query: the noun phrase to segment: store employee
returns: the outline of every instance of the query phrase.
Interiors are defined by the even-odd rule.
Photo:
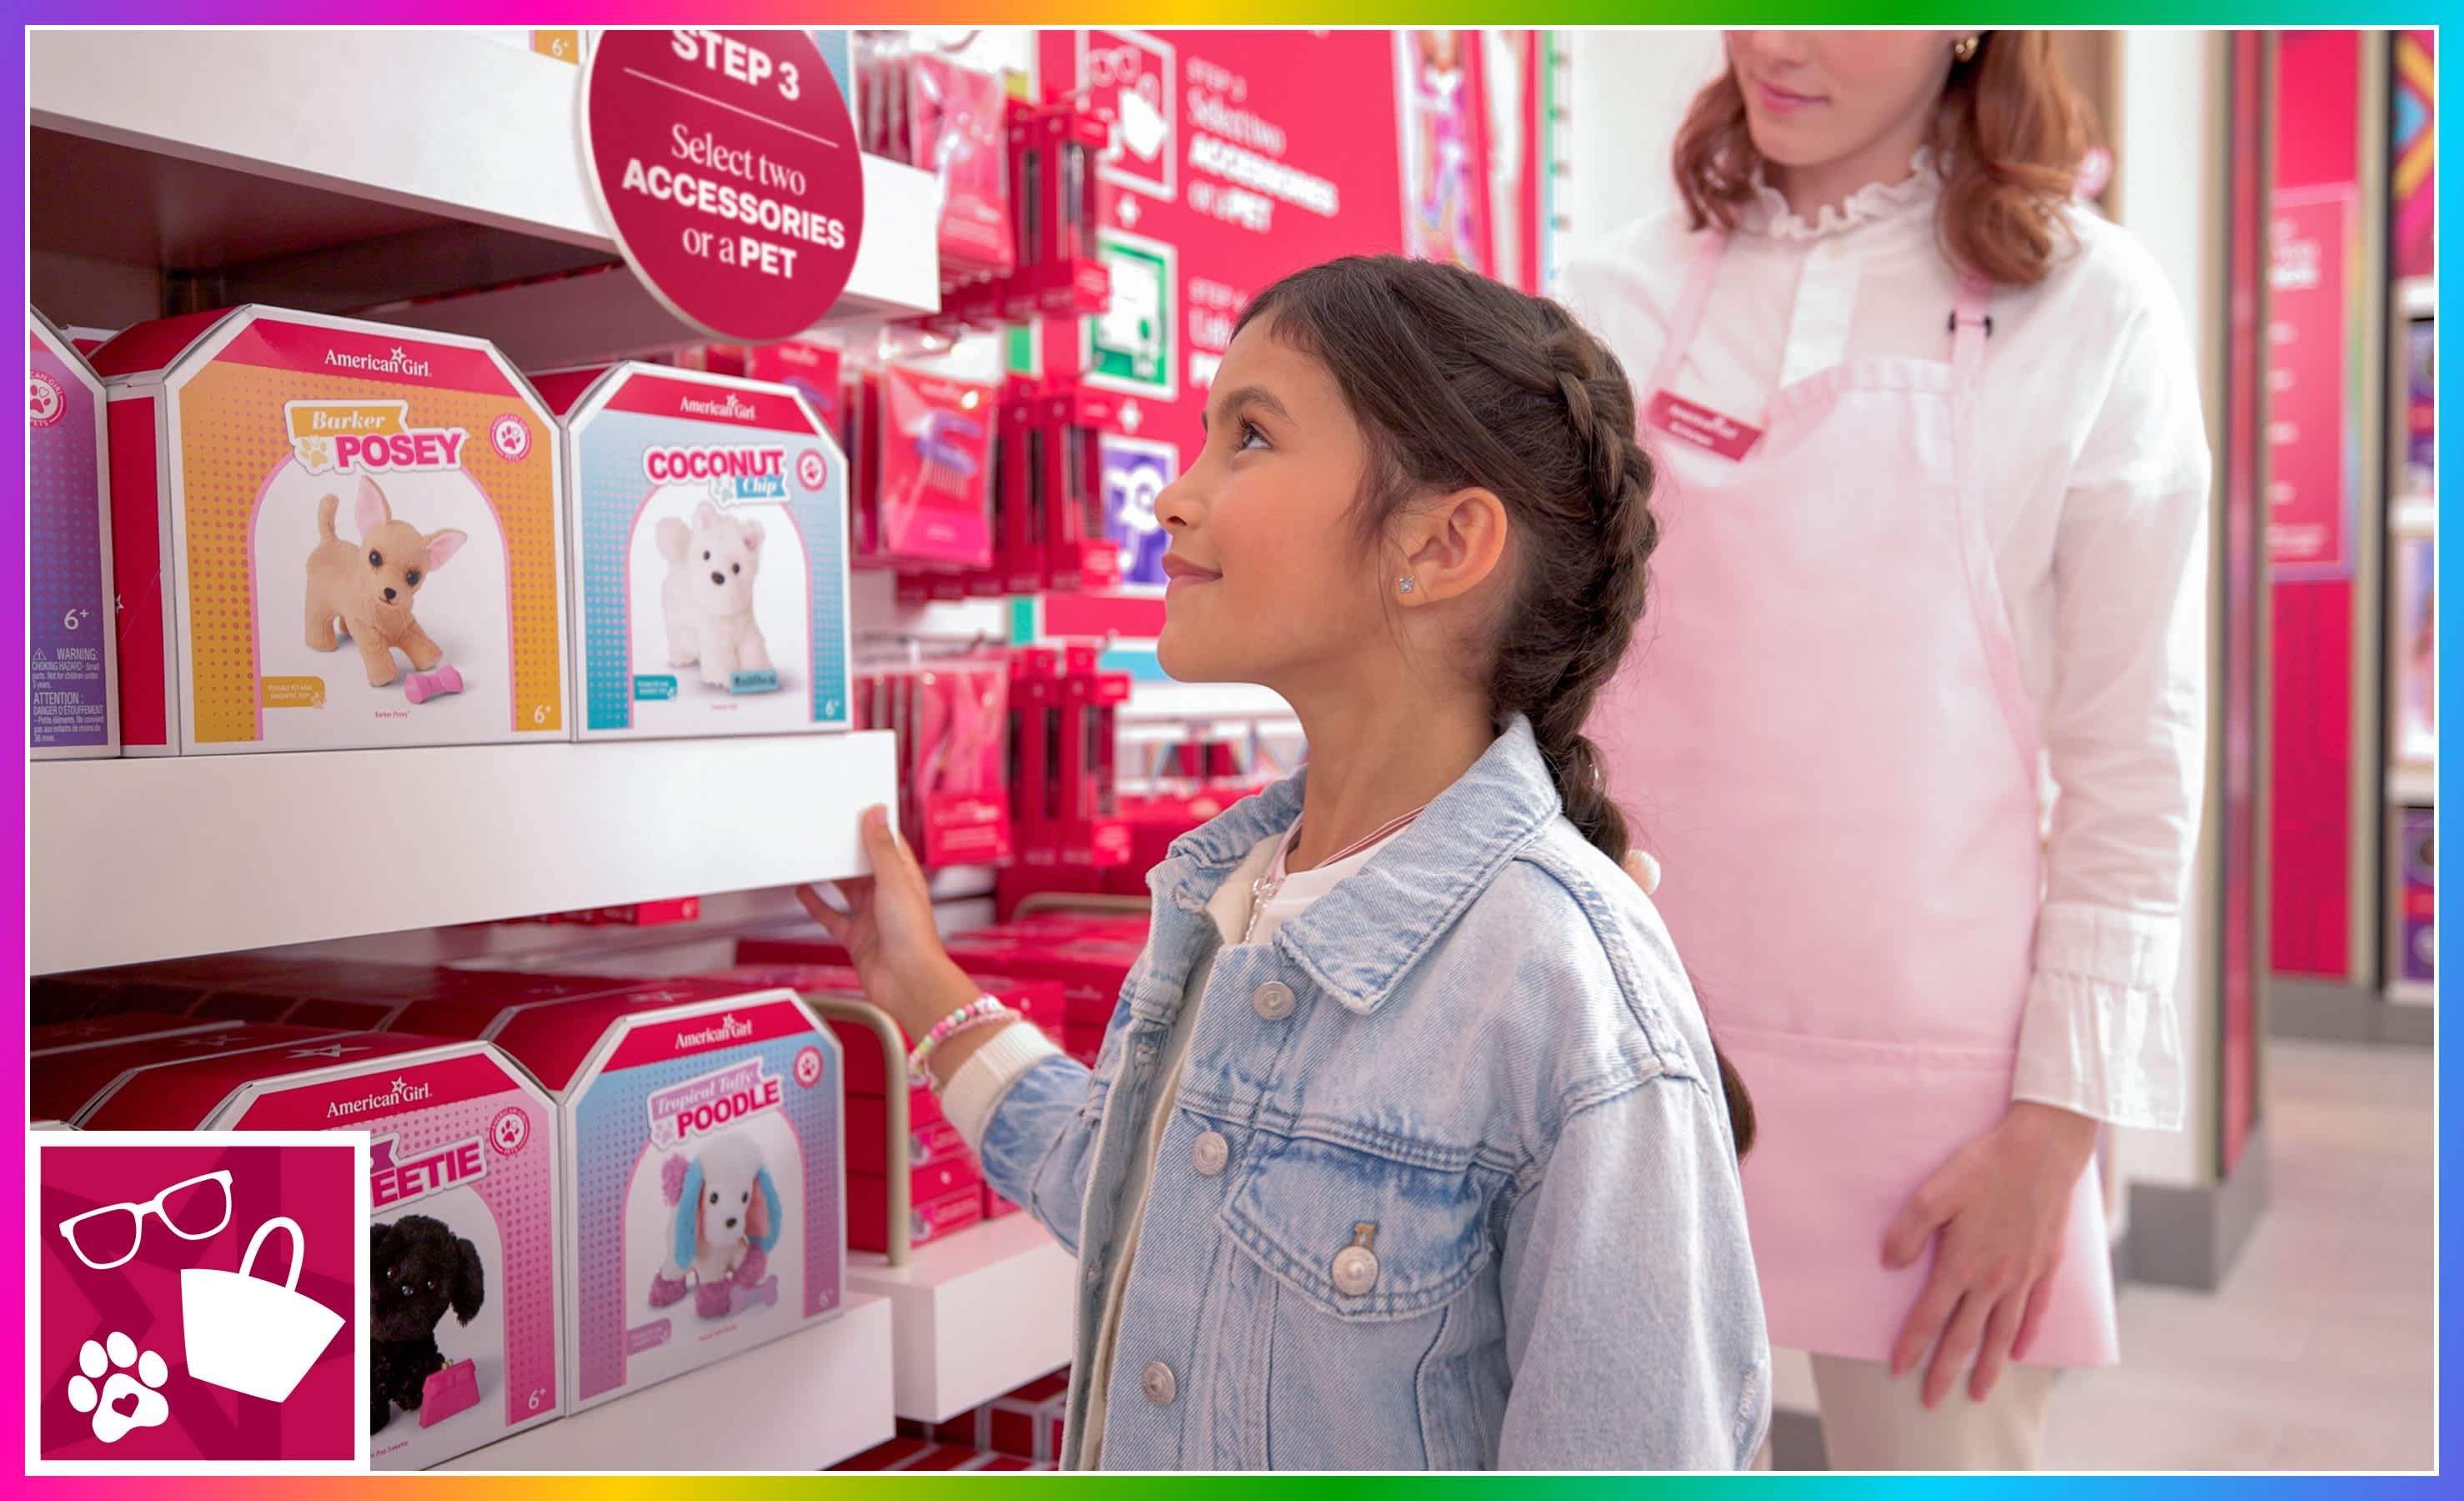
[[[2179,1128],[2185,1073],[2174,999],[2184,888],[2201,798],[2209,458],[2190,346],[2164,279],[2142,247],[2074,198],[2085,124],[2043,33],[1729,33],[1727,72],[1697,98],[1675,148],[1681,210],[1631,228],[1567,272],[1563,293],[1627,365],[1667,480],[1646,626],[1593,722],[1616,788],[1671,873],[1658,899],[1714,1031],[1757,1101],[1762,1143],[1744,1165],[1752,1239],[1773,1345],[1811,1350],[1834,1468],[2029,1468],[2038,1460],[2051,1369],[2117,1358],[2104,1218],[2092,1158],[2100,1124]]]

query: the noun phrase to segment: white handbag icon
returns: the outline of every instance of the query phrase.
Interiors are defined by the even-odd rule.
[[[237,1272],[190,1268],[180,1272],[187,1374],[200,1380],[276,1403],[286,1401],[344,1322],[343,1317],[296,1291],[305,1254],[304,1236],[296,1221],[278,1216],[264,1222],[252,1236]],[[286,1280],[279,1285],[251,1276],[253,1261],[268,1235],[278,1227],[290,1232],[295,1250]]]

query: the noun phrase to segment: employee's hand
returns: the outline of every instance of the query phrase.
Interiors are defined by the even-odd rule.
[[[2024,1358],[2036,1336],[2061,1253],[2073,1192],[2093,1153],[2098,1123],[2086,1115],[2033,1102],[2016,1102],[1992,1129],[1961,1149],[1921,1187],[1887,1233],[1881,1252],[1884,1265],[1897,1270],[1912,1265],[1933,1245],[1932,1273],[1891,1351],[1891,1372],[1897,1378],[1932,1355],[1921,1392],[1925,1406],[1935,1406],[1969,1366],[1969,1395],[1980,1402],[1992,1391],[2008,1360]]]
[[[913,1037],[920,1037],[944,1016],[975,996],[975,989],[943,950],[935,924],[927,878],[910,850],[892,828],[887,809],[876,806],[862,815],[862,839],[874,873],[833,883],[847,910],[839,911],[809,887],[797,889],[798,900],[833,939],[848,950],[869,1000],[885,1010]]]

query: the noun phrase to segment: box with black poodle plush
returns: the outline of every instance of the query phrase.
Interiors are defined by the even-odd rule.
[[[299,1038],[296,1028],[243,1026],[216,1034],[233,1044],[164,1062],[160,1050],[138,1056],[76,1115],[82,1129],[365,1129],[371,1136],[370,1308],[370,1456],[378,1469],[424,1468],[559,1414],[565,1403],[559,1334],[561,1223],[557,1210],[558,1117],[554,1104],[524,1071],[490,1044],[397,1033],[327,1033]]]

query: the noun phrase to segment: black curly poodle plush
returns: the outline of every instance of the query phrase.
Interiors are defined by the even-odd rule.
[[[371,1434],[387,1426],[394,1406],[412,1412],[421,1405],[427,1379],[446,1365],[433,1334],[449,1308],[465,1326],[478,1313],[484,1299],[484,1270],[479,1253],[470,1240],[457,1238],[445,1223],[427,1216],[407,1215],[394,1223],[370,1225]]]

